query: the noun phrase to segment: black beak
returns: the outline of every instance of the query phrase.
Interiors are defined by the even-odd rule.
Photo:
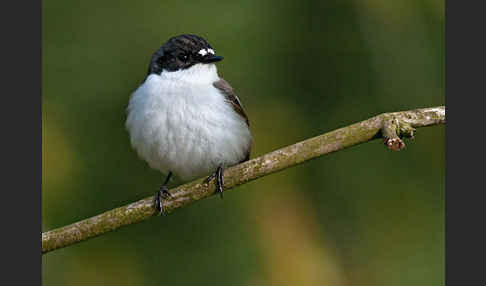
[[[218,62],[224,59],[223,58],[222,56],[209,55],[209,56],[204,57],[202,61],[204,63],[209,63]]]

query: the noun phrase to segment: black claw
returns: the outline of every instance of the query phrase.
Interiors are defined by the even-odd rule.
[[[162,203],[162,193],[161,191],[157,191],[155,197],[155,207],[159,214],[163,214]]]
[[[166,198],[172,197],[172,196],[168,191],[168,187],[166,186],[172,174],[172,172],[169,172],[169,173],[164,184],[156,194],[155,197],[155,207],[159,213],[160,214],[165,215],[165,213],[163,211],[163,199]]]
[[[223,173],[223,169],[220,165],[220,168],[219,166],[216,172],[217,174],[217,181],[216,179],[217,189],[220,194],[220,197],[223,198],[223,192],[224,180]]]
[[[212,174],[206,178],[203,182],[205,184],[207,184],[216,177],[217,173],[216,172]]]

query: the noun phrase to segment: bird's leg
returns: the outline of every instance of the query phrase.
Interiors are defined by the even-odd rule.
[[[165,215],[163,211],[162,201],[164,197],[167,198],[167,197],[171,197],[171,195],[168,191],[168,189],[167,185],[171,176],[172,176],[172,172],[169,172],[163,185],[161,186],[160,190],[156,193],[155,198],[155,206],[159,214]]]
[[[211,180],[216,179],[216,184],[217,190],[215,191],[219,192],[221,198],[223,198],[223,188],[224,184],[223,169],[222,165],[220,165],[215,172],[205,179],[204,182],[206,184],[210,182]]]

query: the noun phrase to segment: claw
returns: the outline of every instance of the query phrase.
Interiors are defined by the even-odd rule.
[[[207,184],[215,178],[217,174],[216,173],[216,172],[212,174],[206,178],[203,182],[203,183],[207,185]]]
[[[217,186],[217,190],[219,191],[221,199],[222,197],[223,199],[223,192],[224,180],[223,173],[223,169],[220,165],[217,170],[217,182],[216,180]]]
[[[170,171],[167,177],[163,186],[162,185],[160,189],[155,195],[155,207],[160,215],[161,214],[165,216],[165,214],[163,211],[163,199],[172,197],[172,196],[168,191],[168,189],[167,184],[172,174]]]

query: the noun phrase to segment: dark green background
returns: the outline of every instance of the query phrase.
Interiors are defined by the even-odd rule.
[[[48,0],[43,2],[42,38],[43,152],[43,231],[62,226],[151,195],[157,190],[164,178],[139,158],[129,145],[128,134],[124,127],[125,111],[130,94],[144,78],[151,54],[170,37],[182,33],[192,33],[204,36],[225,60],[218,64],[219,73],[232,84],[243,103],[249,116],[255,141],[252,158],[279,148],[382,113],[444,104],[444,2],[439,0],[298,1],[72,1]],[[223,200],[215,196],[166,217],[155,218],[43,256],[43,285],[313,285],[444,285],[445,127],[436,126],[418,130],[416,139],[407,142],[407,148],[400,152],[389,152],[379,140],[316,159],[294,168],[254,181],[228,193]]]

